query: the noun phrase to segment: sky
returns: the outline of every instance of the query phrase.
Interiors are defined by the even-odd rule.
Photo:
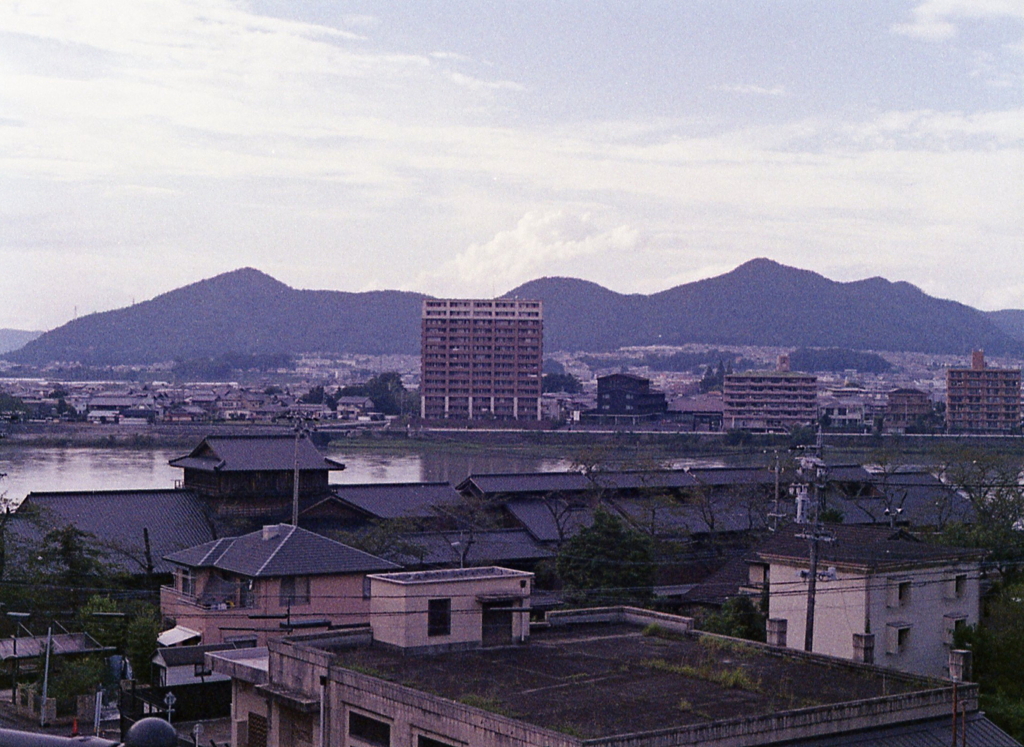
[[[876,276],[913,283],[929,294],[989,310],[1024,306],[1024,0],[624,0],[387,2],[320,0],[4,0],[0,5],[0,327],[44,330],[85,314],[121,307],[242,266],[256,268],[295,288],[355,291],[399,288],[443,296],[496,296],[539,276],[581,277],[622,293],[650,293],[729,271],[751,258],[766,257],[843,282]]]

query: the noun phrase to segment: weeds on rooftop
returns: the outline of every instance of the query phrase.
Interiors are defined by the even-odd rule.
[[[665,628],[657,623],[651,623],[644,627],[641,635],[671,640],[685,640],[685,635],[681,633],[669,630]]]
[[[705,635],[701,635],[698,640],[698,643],[701,647],[710,652],[723,653],[729,653],[744,658],[752,656],[756,652],[752,647],[740,641],[727,638]]]
[[[754,679],[747,671],[740,667],[734,667],[719,669],[714,668],[711,663],[706,661],[697,666],[685,664],[672,664],[662,659],[648,659],[641,662],[643,666],[653,670],[670,673],[716,683],[723,687],[761,693],[763,688],[760,680]]]
[[[479,708],[500,715],[512,718],[518,717],[516,713],[502,704],[501,701],[474,693],[467,693],[458,698],[459,702],[469,706]]]

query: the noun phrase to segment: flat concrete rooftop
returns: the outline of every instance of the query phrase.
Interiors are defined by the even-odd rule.
[[[570,624],[535,633],[525,646],[420,655],[410,655],[378,646],[335,650],[337,665],[425,692],[586,739],[711,723],[731,719],[764,716],[793,710],[943,688],[946,683],[815,656],[811,657],[714,636],[647,631],[628,623]]]

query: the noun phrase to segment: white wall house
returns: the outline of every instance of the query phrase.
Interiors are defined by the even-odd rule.
[[[984,551],[941,546],[922,542],[900,529],[835,525],[828,528],[833,541],[820,543],[812,651],[930,676],[948,677],[948,655],[957,626],[978,624],[980,608],[980,564]],[[785,646],[802,650],[805,645],[810,540],[800,536],[807,527],[795,526],[775,534],[757,553],[760,563],[769,566],[769,620],[786,621],[769,623],[774,630],[784,630]]]

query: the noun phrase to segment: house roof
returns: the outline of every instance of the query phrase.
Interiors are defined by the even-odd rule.
[[[309,507],[304,513],[313,511],[322,503],[335,500],[373,518],[382,519],[415,518],[428,518],[436,515],[435,507],[456,505],[464,499],[448,482],[420,482],[416,483],[386,483],[330,486],[334,496]]]
[[[323,456],[307,438],[296,439],[294,434],[233,436],[208,436],[187,455],[170,460],[170,466],[213,472],[286,471],[294,470],[297,462],[300,470],[343,470],[344,465]]]
[[[400,568],[393,563],[306,530],[286,524],[269,526],[245,535],[217,540],[186,549],[166,556],[166,560],[176,565],[197,568],[211,568],[250,578],[261,578],[381,572]]]
[[[824,526],[835,540],[819,543],[819,563],[859,567],[875,570],[897,567],[941,565],[959,561],[979,560],[987,553],[983,550],[945,546],[923,542],[904,530],[885,527],[829,524]],[[809,540],[802,536],[811,527],[793,524],[779,530],[755,550],[756,556],[767,561],[806,562],[809,557]]]
[[[410,533],[402,535],[401,544],[395,553],[389,557],[404,565],[447,565],[460,563],[460,546],[452,546],[456,543],[469,543],[469,548],[464,561],[472,565],[500,565],[504,563],[531,561],[553,557],[554,553],[538,544],[527,531],[520,529],[503,529],[499,530],[476,531],[465,534],[457,532],[436,532]]]
[[[193,490],[161,490],[51,492],[32,492],[26,498],[18,509],[38,508],[43,515],[43,521],[61,526],[69,525],[95,536],[99,544],[109,552],[109,559],[133,574],[145,571],[146,529],[149,535],[150,551],[155,573],[169,573],[173,567],[162,558],[169,553],[211,540],[215,535],[205,513],[204,505]],[[46,530],[27,520],[11,522],[11,529],[27,539],[38,541]]]
[[[577,472],[515,473],[471,475],[455,488],[461,492],[468,490],[483,495],[526,493],[579,492],[611,490],[673,489],[695,487],[698,483],[688,470],[659,470],[655,471],[600,471],[587,475]]]

